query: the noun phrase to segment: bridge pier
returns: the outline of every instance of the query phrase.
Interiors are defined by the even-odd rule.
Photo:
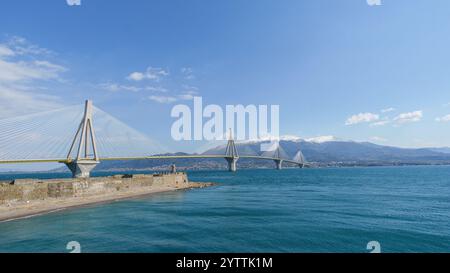
[[[282,164],[283,160],[279,159],[274,159],[275,165],[276,163],[276,168],[277,170],[281,170],[282,168]]]
[[[75,178],[89,178],[90,176],[90,172],[95,168],[98,163],[100,163],[99,161],[91,160],[77,160],[69,163],[65,163],[72,173],[72,177]]]
[[[237,163],[238,157],[226,157],[225,159],[227,160],[228,164],[228,170],[231,172],[236,172],[237,170]]]

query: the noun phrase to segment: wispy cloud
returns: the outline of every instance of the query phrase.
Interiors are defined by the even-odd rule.
[[[194,86],[188,85],[182,85],[182,87],[185,93],[186,92],[198,93],[199,89],[199,88]]]
[[[96,86],[100,88],[100,89],[105,90],[111,92],[127,91],[134,92],[146,91],[162,93],[167,93],[168,89],[165,88],[160,86],[139,86],[123,84],[111,82],[104,82],[106,83],[101,83]]]
[[[450,122],[450,114],[447,115],[442,117],[440,117],[436,118],[436,121],[441,122]]]
[[[194,94],[184,93],[186,94],[182,94],[178,95],[178,98],[181,100],[190,100],[194,99]]]
[[[159,81],[163,78],[169,75],[169,72],[161,68],[148,67],[146,71],[144,72],[132,72],[127,78],[128,80],[133,81],[151,80],[155,81]]]
[[[67,71],[68,69],[60,65],[56,64],[44,59],[52,52],[49,50],[30,43],[25,39],[20,37],[14,36],[4,43],[0,43],[0,83],[3,83],[32,80],[40,80],[55,79],[59,77],[61,73]]]
[[[181,67],[181,72],[184,78],[184,79],[189,80],[195,79],[195,76],[192,68],[188,67],[183,67],[182,69]]]
[[[65,67],[52,63],[48,61],[33,61],[29,62],[21,60],[6,60],[0,57],[0,82],[4,83],[9,82],[13,82],[33,80],[43,80],[54,79],[58,79],[61,73],[67,71]]]
[[[31,113],[57,108],[62,106],[61,102],[58,97],[41,94],[34,92],[16,88],[15,86],[5,86],[0,84],[0,119],[11,117],[13,116]]]
[[[146,86],[144,89],[148,91],[156,92],[167,93],[168,91],[169,90],[165,88],[160,86]]]
[[[319,136],[310,138],[306,138],[305,141],[310,142],[316,143],[320,143],[336,141],[338,140],[337,138],[331,135],[327,135],[323,136]]]
[[[102,83],[98,85],[101,89],[112,92],[125,91],[137,92],[141,90],[141,88],[135,86],[123,85],[115,83]]]
[[[396,109],[392,107],[387,108],[383,109],[382,108],[381,113],[387,113],[395,111]]]
[[[9,39],[6,43],[6,45],[14,51],[14,55],[35,56],[46,56],[55,55],[55,52],[52,51],[48,49],[37,45],[30,42],[26,39],[22,37],[17,36],[13,36],[9,38]]]
[[[372,141],[377,142],[385,142],[388,140],[382,137],[374,136],[373,136],[369,139]]]
[[[179,101],[185,101],[192,100],[195,96],[199,94],[197,87],[185,84],[181,85],[181,91],[175,92],[169,92],[170,90],[163,86],[160,82],[163,78],[168,78],[162,83],[168,83],[168,79],[173,86],[175,79],[171,78],[168,70],[149,66],[145,72],[134,72],[129,74],[126,78],[129,82],[134,82],[133,85],[113,82],[108,82],[98,85],[101,89],[112,92],[125,91],[133,91],[131,92],[147,91],[155,93],[149,96],[145,95],[144,99],[150,100],[158,103],[167,104],[173,103]],[[193,72],[191,68],[184,67],[180,70],[184,79],[191,79],[193,76]],[[151,84],[147,81],[153,82]]]
[[[403,113],[394,118],[394,121],[399,124],[415,122],[421,121],[421,120],[423,116],[423,111],[420,110],[412,112],[404,113]]]
[[[184,91],[179,95],[178,96],[180,99],[185,100],[192,100],[194,97],[195,96],[199,94],[198,88],[193,86],[183,85],[183,87]]]
[[[129,80],[140,81],[144,79],[145,77],[145,75],[143,73],[139,72],[134,72],[130,74],[127,78]]]
[[[370,126],[373,127],[377,127],[386,125],[392,122],[390,120],[386,118],[386,119],[371,123]]]
[[[0,44],[0,59],[1,57],[10,56],[14,56],[15,54],[13,50],[8,47],[4,45]]]
[[[38,93],[39,87],[37,87],[39,82],[53,80],[60,81],[63,72],[69,70],[65,67],[54,63],[48,60],[49,55],[54,54],[49,50],[30,43],[26,39],[15,36],[0,44],[0,118],[4,118],[9,116],[50,109],[60,106],[60,103],[57,97]]]
[[[179,98],[172,96],[164,96],[156,95],[152,95],[148,97],[148,99],[154,101],[158,103],[167,104],[173,103],[179,100],[177,99]]]
[[[196,94],[188,92],[183,92],[183,93],[176,95],[169,95],[165,96],[161,95],[152,95],[148,97],[148,99],[159,103],[168,104],[173,103],[179,101],[186,101],[193,100]]]
[[[378,114],[368,113],[359,113],[359,114],[351,116],[346,120],[345,125],[354,125],[362,123],[368,123],[373,122],[379,120],[379,116]]]

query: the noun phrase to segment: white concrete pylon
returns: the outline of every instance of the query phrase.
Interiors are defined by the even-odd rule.
[[[67,162],[66,164],[72,173],[73,177],[80,178],[85,178],[89,177],[91,172],[99,162],[99,156],[97,150],[95,132],[92,119],[93,117],[93,112],[92,101],[86,99],[85,106],[84,115],[73,140],[67,156]],[[77,155],[75,159],[72,159],[72,154],[77,143],[78,143],[77,151]],[[92,150],[92,155],[89,154],[90,150]]]
[[[92,100],[86,100],[85,105],[84,115],[73,141],[67,156],[68,161],[73,159],[71,157],[75,147],[73,146],[78,142],[77,156],[75,160],[90,159],[98,161],[99,157],[98,155],[96,143],[95,132],[93,125],[92,118]],[[89,144],[91,144],[93,154],[93,158],[89,156],[89,152],[90,148]]]
[[[231,129],[230,127],[230,132],[228,141],[225,153],[225,159],[226,159],[228,163],[228,167],[229,171],[234,172],[237,170],[237,161],[239,158],[238,152],[234,141]]]
[[[239,157],[236,146],[235,145],[235,141],[234,141],[231,129],[230,128],[230,133],[226,149],[225,154],[226,157],[230,157],[232,158]]]

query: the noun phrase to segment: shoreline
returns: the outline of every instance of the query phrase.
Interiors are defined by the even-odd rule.
[[[0,205],[0,224],[6,222],[30,218],[66,210],[87,207],[93,205],[97,205],[111,203],[119,201],[137,199],[159,193],[208,187],[213,186],[215,183],[207,182],[188,182],[187,184],[180,187],[174,187],[166,186],[154,187],[131,189],[127,191],[103,194],[102,195],[81,197],[73,197],[64,199],[52,198],[41,200],[37,200],[26,202],[22,202],[13,206]]]

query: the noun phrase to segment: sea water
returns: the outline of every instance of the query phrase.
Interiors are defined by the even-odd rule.
[[[450,252],[450,166],[419,166],[412,167],[330,168],[325,169],[243,170],[233,173],[222,171],[197,171],[189,172],[190,181],[218,182],[214,187],[156,194],[140,198],[76,208],[39,216],[0,223],[0,252],[69,252],[66,248],[67,244],[74,241],[80,245],[82,252],[369,252],[366,245],[373,240],[380,244],[381,252]],[[0,180],[15,177],[55,177],[61,174],[0,175]]]

